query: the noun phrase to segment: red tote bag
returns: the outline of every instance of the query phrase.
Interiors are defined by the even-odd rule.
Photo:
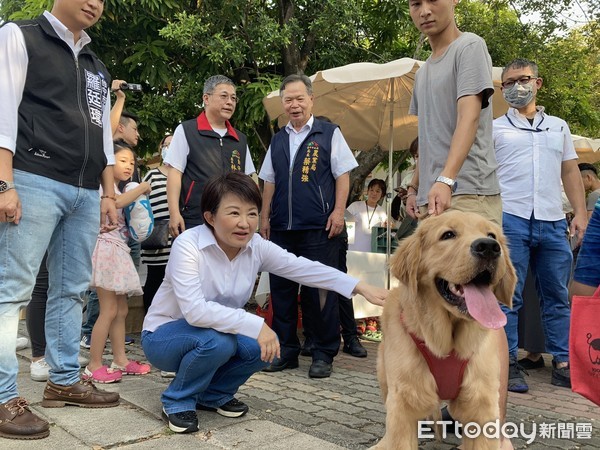
[[[573,391],[600,405],[600,285],[592,297],[580,296],[573,296],[572,303],[569,346],[570,356],[570,372]]]

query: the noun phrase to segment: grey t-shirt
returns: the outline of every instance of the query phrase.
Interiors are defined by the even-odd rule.
[[[598,189],[591,192],[590,193],[587,197],[587,208],[586,206],[587,211],[593,211],[595,208],[596,203],[600,197],[600,189]]]
[[[492,131],[492,114],[491,97],[494,91],[492,79],[492,63],[484,40],[473,33],[462,33],[459,38],[452,42],[444,54],[437,58],[429,58],[416,74],[412,98],[409,113],[418,116],[419,124],[419,190],[417,198],[417,205],[421,206],[427,203],[428,192],[446,163],[457,120],[457,102],[460,97],[484,93],[478,129],[474,143],[457,177],[457,189],[454,195],[461,194],[495,195],[500,193],[499,183],[495,173],[497,165],[493,148]]]

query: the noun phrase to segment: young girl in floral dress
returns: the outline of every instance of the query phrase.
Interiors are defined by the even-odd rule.
[[[139,196],[150,192],[150,185],[146,182],[123,194],[117,189],[118,183],[130,179],[134,169],[135,156],[131,148],[116,146],[115,151],[114,182],[116,195],[114,199],[118,210],[118,225],[115,230],[99,234],[93,256],[93,272],[90,287],[95,288],[98,294],[100,310],[98,318],[93,328],[90,352],[90,361],[83,374],[83,379],[90,379],[99,383],[109,383],[120,381],[123,375],[146,375],[151,369],[150,365],[128,360],[125,351],[125,321],[128,311],[127,296],[142,294],[139,277],[129,253],[127,242],[129,234],[122,209],[135,201]],[[113,361],[110,367],[103,365],[102,357],[106,341],[110,337],[113,356]]]

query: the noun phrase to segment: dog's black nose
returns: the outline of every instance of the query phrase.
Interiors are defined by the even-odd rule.
[[[489,238],[481,238],[474,241],[471,245],[471,253],[476,256],[480,258],[488,260],[495,259],[499,257],[501,253],[501,248],[499,244],[496,240]]]

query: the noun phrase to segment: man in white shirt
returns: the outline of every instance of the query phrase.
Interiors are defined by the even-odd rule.
[[[0,29],[0,201],[0,374],[0,437],[19,439],[37,439],[49,436],[49,423],[32,413],[25,398],[19,397],[17,386],[18,363],[15,350],[20,309],[26,306],[31,296],[37,272],[46,250],[48,255],[49,286],[46,313],[46,360],[50,367],[49,378],[43,393],[42,407],[62,407],[66,404],[88,407],[109,407],[119,405],[119,394],[97,390],[91,383],[82,383],[79,374],[79,333],[82,315],[82,293],[88,287],[92,270],[92,254],[99,229],[107,231],[115,228],[117,223],[114,191],[112,137],[109,118],[110,104],[109,89],[110,77],[104,65],[87,46],[91,40],[83,30],[95,24],[103,12],[104,2],[99,0],[55,0],[52,10],[33,20],[10,23]],[[98,190],[101,183],[105,194],[101,198]]]
[[[541,304],[547,351],[553,355],[552,385],[570,387],[568,343],[570,314],[568,288],[572,259],[568,238],[568,233],[580,241],[586,228],[587,220],[583,186],[568,125],[561,119],[546,114],[543,107],[536,105],[536,94],[542,83],[536,63],[518,58],[505,67],[502,74],[502,89],[504,97],[511,107],[507,113],[494,121],[493,133],[503,207],[503,229],[508,240],[510,255],[519,278],[513,301],[513,309],[504,308],[508,321],[505,329],[509,343],[509,390],[513,392],[526,392],[528,388],[516,359],[518,347],[518,312],[523,303],[522,293],[529,265],[534,275]],[[566,194],[573,208],[574,216],[569,229],[562,209],[561,180]]]

